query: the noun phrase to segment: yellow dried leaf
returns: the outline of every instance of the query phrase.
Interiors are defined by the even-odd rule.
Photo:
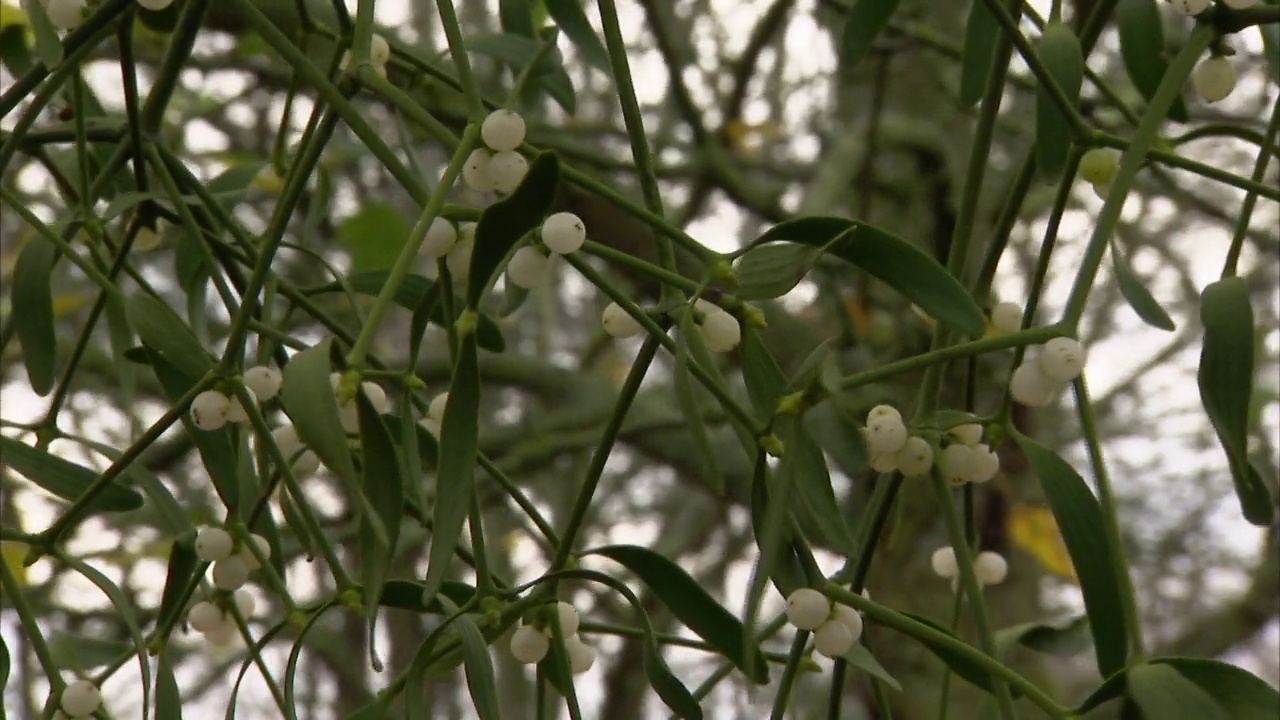
[[[25,543],[14,541],[0,542],[0,556],[21,587],[25,587],[27,583],[27,574],[23,562],[29,551],[30,547]]]
[[[1008,519],[1008,530],[1013,543],[1033,556],[1047,572],[1072,581],[1077,581],[1075,571],[1052,512],[1047,507],[1026,505],[1014,505],[1010,511]]]
[[[28,26],[29,22],[28,17],[24,10],[8,2],[0,2],[0,30],[12,25]]]

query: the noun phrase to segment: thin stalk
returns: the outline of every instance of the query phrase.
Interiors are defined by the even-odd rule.
[[[1232,242],[1225,261],[1221,277],[1225,279],[1236,274],[1237,265],[1257,202],[1258,194],[1251,190],[1246,193],[1235,227]],[[1280,97],[1273,104],[1272,114],[1262,144],[1264,148],[1273,146],[1280,131]],[[1260,151],[1250,180],[1261,185],[1265,176],[1270,157],[1267,152]]]

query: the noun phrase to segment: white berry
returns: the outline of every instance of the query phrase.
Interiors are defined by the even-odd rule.
[[[254,395],[259,402],[265,402],[274,398],[278,393],[282,385],[282,374],[278,369],[265,366],[255,366],[246,370],[243,377],[245,385]]]
[[[1220,101],[1230,95],[1236,85],[1237,73],[1232,63],[1227,57],[1209,57],[1199,63],[1193,70],[1191,76],[1193,86],[1197,94],[1207,103],[1212,103]]]
[[[466,282],[474,248],[474,240],[463,237],[458,240],[445,256],[447,268],[455,284]]]
[[[145,9],[153,11],[159,11],[164,9],[173,3],[173,0],[137,0],[137,4]]]
[[[1039,366],[1044,375],[1052,380],[1059,382],[1069,382],[1079,376],[1085,365],[1086,355],[1082,346],[1076,339],[1065,337],[1060,337],[1049,340],[1042,348],[1038,358]]]
[[[968,481],[976,483],[985,483],[995,477],[1000,467],[998,455],[985,444],[978,444],[972,447],[973,451],[970,461],[970,469]]]
[[[207,390],[197,395],[192,401],[190,411],[192,421],[198,429],[210,431],[217,430],[226,424],[231,406],[230,401],[226,395],[215,390]]]
[[[1111,148],[1092,148],[1084,153],[1079,164],[1079,174],[1088,182],[1095,185],[1107,185],[1111,183],[1119,168],[1120,154],[1118,150]]]
[[[976,452],[972,447],[961,443],[955,443],[943,449],[940,467],[946,478],[953,484],[960,484],[970,481],[974,473]]]
[[[882,404],[874,407],[868,412],[867,419],[868,425],[875,420],[883,418],[892,420],[902,424],[903,420],[899,411],[891,405]]]
[[[868,448],[873,455],[894,454],[901,450],[908,438],[908,431],[902,421],[889,416],[878,416],[873,418],[869,417],[867,427],[862,431]]]
[[[816,631],[814,635],[814,646],[815,650],[826,657],[834,659],[842,656],[852,648],[854,641],[854,637],[849,627],[841,621],[831,620],[822,624]]]
[[[1021,329],[1023,310],[1018,304],[1010,302],[1001,302],[992,309],[992,325],[998,332],[1006,334],[1016,332]]]
[[[454,224],[443,218],[435,217],[429,227],[422,243],[419,247],[419,253],[432,259],[444,257],[454,245],[458,236],[457,229]]]
[[[523,246],[516,250],[509,261],[506,270],[507,278],[516,286],[527,289],[533,289],[543,284],[546,280],[550,267],[550,258],[533,246]]]
[[[586,239],[586,228],[582,220],[575,214],[568,212],[557,212],[547,217],[541,226],[540,235],[543,244],[550,250],[558,254],[566,254],[574,252],[581,248]]]
[[[786,614],[789,622],[800,630],[814,630],[827,621],[831,614],[832,605],[830,600],[819,591],[809,588],[803,588],[793,591],[788,597],[786,603]]]
[[[1171,3],[1177,11],[1187,16],[1196,16],[1207,10],[1213,0],[1171,0]]]
[[[220,590],[233,591],[244,585],[250,572],[248,567],[240,555],[234,555],[216,562],[213,567],[212,578],[214,586]]]
[[[238,635],[238,627],[235,619],[228,615],[223,615],[219,623],[214,627],[204,634],[206,640],[215,646],[225,646],[230,644]]]
[[[291,459],[297,456],[291,467],[295,478],[308,476],[316,472],[319,468],[319,460],[313,451],[307,449],[300,439],[294,426],[286,425],[275,429],[272,433],[273,439],[281,453],[287,459]]]
[[[509,647],[514,658],[524,664],[536,664],[544,658],[549,650],[550,642],[547,636],[532,626],[525,625],[516,629],[511,638]]]
[[[97,709],[101,703],[101,695],[98,687],[88,680],[78,680],[64,687],[59,704],[62,711],[74,718],[84,717],[89,715]]]
[[[376,67],[380,67],[384,66],[390,61],[391,51],[388,41],[379,34],[372,34],[369,53],[370,59],[370,63]]]
[[[587,672],[593,665],[596,657],[593,649],[584,642],[575,634],[566,637],[565,646],[568,656],[570,668],[573,674],[581,674]]]
[[[256,600],[252,592],[245,588],[240,588],[234,592],[233,601],[237,610],[243,618],[248,619],[252,616],[256,608]]]
[[[247,411],[241,402],[239,396],[229,396],[229,407],[227,413],[227,421],[232,423],[243,424],[250,424],[250,417]]]
[[[462,170],[462,177],[465,184],[473,190],[484,192],[494,190],[494,181],[489,172],[492,155],[490,151],[484,148],[477,148],[471,152],[466,160]]]
[[[1009,387],[1013,399],[1022,404],[1031,407],[1042,407],[1051,403],[1056,395],[1057,385],[1053,380],[1045,376],[1037,362],[1031,361],[1026,361],[1015,370],[1011,376]]]
[[[567,637],[577,633],[580,625],[580,617],[575,607],[570,603],[563,601],[558,601],[556,607],[559,625],[563,635]]]
[[[602,322],[605,332],[614,338],[627,338],[640,334],[643,330],[643,326],[623,308],[616,303],[610,303],[602,313]]]
[[[714,352],[728,352],[737,347],[741,339],[741,328],[736,318],[726,312],[721,311],[706,314],[698,329],[708,349]]]
[[[926,474],[932,466],[934,458],[932,448],[924,438],[910,436],[899,451],[894,456],[896,466],[905,476],[912,477]]]
[[[958,576],[959,572],[958,563],[953,548],[949,546],[945,546],[937,549],[931,556],[931,566],[935,574],[943,578],[953,578]]]
[[[528,170],[528,161],[519,153],[515,151],[501,151],[493,154],[488,164],[487,171],[494,189],[503,194],[512,194],[523,180]]]
[[[46,14],[53,25],[58,28],[66,30],[73,29],[81,24],[83,17],[83,0],[47,0],[45,6]],[[135,248],[137,243],[135,239]]]
[[[983,429],[982,425],[975,423],[969,423],[952,427],[946,432],[964,444],[972,446],[978,444],[981,440],[983,433]]]
[[[523,143],[526,131],[526,123],[519,114],[507,109],[498,109],[489,114],[481,124],[481,137],[483,141],[492,151],[513,151]]]
[[[833,620],[840,622],[848,629],[855,643],[863,632],[864,622],[861,614],[851,607],[837,603],[834,606]]]
[[[223,622],[224,614],[218,606],[211,602],[201,601],[192,606],[188,613],[187,622],[197,633],[206,634],[213,631]]]
[[[200,560],[207,562],[214,562],[225,559],[233,553],[234,543],[232,536],[224,529],[210,526],[201,528],[198,532],[194,545],[196,553]]]
[[[990,551],[984,551],[979,553],[974,562],[974,571],[979,583],[983,585],[994,585],[1002,583],[1007,576],[1008,568],[1007,561],[1000,554]]]
[[[155,227],[142,225],[135,236],[131,247],[133,251],[143,252],[147,252],[155,249],[159,247],[163,238],[163,234],[166,224],[163,219],[155,219]],[[58,0],[59,3],[64,0]],[[78,4],[79,0],[75,0]]]
[[[246,567],[249,571],[255,571],[260,569],[261,565],[257,557],[247,545],[243,545],[238,552],[238,557],[245,563]],[[250,541],[257,547],[263,558],[269,559],[271,555],[271,550],[269,542],[263,536],[256,534],[251,534]]]
[[[430,402],[428,408],[428,417],[439,422],[443,420],[449,396],[448,392],[444,392],[435,396]]]

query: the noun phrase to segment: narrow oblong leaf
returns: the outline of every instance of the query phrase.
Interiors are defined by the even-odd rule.
[[[160,651],[158,656],[156,680],[156,696],[155,700],[156,716],[165,720],[182,720],[182,697],[175,677],[167,643]]]
[[[857,66],[870,53],[875,39],[887,24],[899,5],[899,0],[855,0],[847,15],[841,35],[840,48],[840,68],[847,70]]]
[[[1121,54],[1127,74],[1134,85],[1147,101],[1152,98],[1168,67],[1165,55],[1165,42],[1162,19],[1156,0],[1119,0],[1116,6],[1115,17],[1119,38]],[[1169,112],[1170,118],[1178,122],[1188,121],[1187,111],[1183,100],[1180,95],[1175,101]]]
[[[613,545],[585,551],[584,555],[601,555],[624,565],[652,590],[667,606],[675,617],[736,665],[749,679],[758,684],[768,683],[768,665],[758,649],[754,652],[755,659],[749,667],[745,663],[745,635],[743,626],[736,617],[712,598],[701,585],[673,561],[647,548],[631,545]]]
[[[24,443],[11,437],[0,435],[0,462],[52,494],[70,501],[76,500],[99,476],[95,471]],[[138,491],[115,482],[109,485],[93,499],[89,506],[94,510],[105,512],[121,512],[135,510],[143,506],[143,497]],[[116,479],[123,479],[123,474]]]
[[[855,642],[851,648],[843,657],[846,661],[870,675],[880,680],[895,690],[901,692],[902,686],[879,662],[865,645],[860,642]]]
[[[401,467],[396,448],[381,417],[365,394],[361,392],[357,397],[361,449],[362,475],[361,490],[384,532],[375,532],[369,518],[362,518],[359,534],[363,596],[370,637],[369,646],[375,667],[380,664],[376,657],[376,621],[382,589],[386,581],[398,539],[404,503],[404,494]]]
[[[1205,335],[1198,372],[1198,382],[1202,403],[1227,456],[1236,492],[1245,518],[1255,525],[1266,527],[1273,521],[1274,505],[1270,491],[1258,472],[1250,465],[1247,445],[1249,410],[1255,373],[1254,320],[1247,284],[1240,278],[1230,277],[1211,284],[1202,292],[1200,313]]]
[[[498,720],[500,715],[498,695],[492,660],[489,653],[487,642],[472,618],[465,614],[458,617],[454,624],[461,642],[466,679],[473,707],[479,720]]]
[[[959,96],[962,103],[971,106],[979,102],[984,95],[989,78],[1000,30],[999,23],[987,7],[983,0],[972,0],[966,23],[961,59],[961,72]]]
[[[579,0],[546,0],[545,4],[548,12],[559,28],[578,49],[588,64],[603,72],[610,72],[610,65],[607,50],[592,26]]]
[[[777,243],[754,247],[743,255],[736,264],[735,271],[738,281],[736,295],[743,300],[760,300],[777,298],[787,293],[802,281],[820,254],[817,249],[793,243]]]
[[[740,343],[742,370],[749,397],[758,416],[765,418],[771,417],[777,409],[778,403],[787,390],[787,381],[776,361],[754,329],[747,328],[743,331]]]
[[[1242,668],[1215,660],[1202,658],[1165,657],[1152,660],[1152,665],[1166,665],[1175,669],[1216,701],[1233,720],[1272,720],[1280,715],[1280,692],[1265,681]]]
[[[648,633],[642,648],[642,659],[646,676],[651,686],[667,706],[676,716],[685,720],[701,720],[703,713],[698,702],[689,691],[674,675],[662,657],[654,636]]]
[[[183,601],[186,588],[191,582],[200,563],[194,547],[196,532],[193,528],[174,539],[170,549],[167,573],[161,600],[157,615],[156,626],[161,627],[171,625],[184,610]]]
[[[423,603],[423,591],[425,586],[420,582],[401,579],[390,579],[384,584],[379,602],[381,606],[412,611],[420,613],[447,614],[442,598],[446,598],[456,606],[460,607],[468,603],[477,591],[473,586],[464,583],[452,581],[443,582],[434,600],[429,603]]]
[[[467,291],[468,307],[477,308],[480,297],[504,259],[522,236],[540,226],[553,204],[559,183],[559,163],[554,153],[542,152],[533,160],[524,179],[511,195],[485,209],[476,225],[475,245],[470,266]]]
[[[821,447],[805,430],[804,425],[799,424],[787,448],[787,453],[796,453],[798,463],[793,510],[805,535],[816,531],[817,538],[825,547],[846,555],[851,554],[856,543],[834,492],[829,471]]]
[[[1039,481],[1061,533],[1079,580],[1092,634],[1098,668],[1104,677],[1119,671],[1126,666],[1128,631],[1117,573],[1128,570],[1112,568],[1109,562],[1111,555],[1101,508],[1083,478],[1065,461],[1049,449],[1022,435],[1015,435],[1016,441],[1028,459]]]
[[[966,289],[937,261],[905,240],[872,225],[839,217],[809,216],[783,222],[768,230],[754,242],[752,246],[783,240],[820,248],[829,245],[827,252],[862,269],[900,293],[932,317],[972,337],[981,337],[985,330],[985,320],[981,310]],[[836,243],[830,242],[852,230],[848,238]]]
[[[326,339],[295,355],[284,369],[281,397],[284,406],[305,445],[312,449],[325,464],[353,487],[358,486],[357,477],[348,442],[339,418],[339,407],[329,379],[331,338]]]
[[[51,275],[58,255],[57,247],[39,238],[34,238],[24,245],[13,268],[11,295],[14,329],[20,342],[23,361],[31,388],[37,395],[46,396],[52,389],[56,379],[56,339]]]
[[[1045,25],[1037,49],[1037,55],[1052,79],[1075,109],[1083,82],[1084,60],[1079,39],[1071,29],[1059,20]],[[1038,169],[1042,176],[1056,180],[1065,166],[1074,136],[1071,122],[1046,88],[1042,85],[1037,89],[1035,151]]]
[[[1210,695],[1169,665],[1142,663],[1128,671],[1127,680],[1129,693],[1147,719],[1153,720],[1163,718],[1194,718],[1198,720],[1240,720],[1230,715]]]
[[[995,641],[998,652],[1002,653],[1016,644],[1044,653],[1063,656],[1073,655],[1088,649],[1091,645],[1088,617],[1083,615],[1058,623],[1034,622],[1025,623],[1002,629],[995,633]]]
[[[1128,263],[1113,242],[1111,249],[1114,275],[1121,294],[1129,305],[1142,320],[1153,327],[1168,331],[1176,330],[1174,322],[1153,296],[1147,286]]]
[[[181,318],[164,302],[150,295],[138,294],[126,300],[126,312],[129,322],[143,342],[162,356],[178,370],[189,377],[199,379],[213,368],[213,359]]]

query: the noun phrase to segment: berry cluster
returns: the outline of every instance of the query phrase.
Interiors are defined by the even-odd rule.
[[[1086,354],[1082,345],[1077,340],[1067,337],[1057,337],[1042,345],[1028,348],[1022,364],[1011,375],[1009,389],[1014,400],[1031,407],[1042,407],[1051,403],[1063,386],[1080,375],[1085,365]]]
[[[993,551],[981,551],[974,560],[974,573],[980,585],[987,586],[996,585],[1004,582],[1008,572],[1008,564],[1004,557]],[[937,549],[931,557],[931,565],[934,572],[940,577],[951,580],[953,588],[958,587],[959,571],[958,562],[952,546],[944,546]]]
[[[559,255],[570,254],[581,248],[587,238],[585,224],[577,215],[567,212],[557,212],[547,217],[539,229],[540,243],[521,246],[513,254],[506,267],[507,278],[513,284],[524,289],[532,289],[543,284],[549,273],[551,258],[546,251]]]
[[[560,600],[555,606],[560,628],[565,638],[565,647],[571,671],[575,674],[586,673],[593,665],[596,657],[593,649],[582,640],[577,633],[580,623],[579,612],[569,603]],[[549,651],[553,629],[548,623],[542,626],[523,624],[515,630],[510,641],[510,650],[515,659],[524,664],[535,664],[541,661]]]
[[[814,630],[814,649],[822,655],[833,659],[841,657],[847,653],[862,634],[863,622],[861,615],[851,608],[842,604],[834,603],[819,591],[809,588],[801,588],[791,593],[786,600],[786,614],[789,622],[800,630]]]
[[[212,431],[220,429],[229,422],[244,424],[249,424],[249,416],[238,397],[230,397],[218,390],[207,390],[197,395],[191,402],[190,413],[193,424],[201,430]],[[278,395],[282,382],[282,375],[278,369],[262,366],[250,368],[244,372],[243,382],[259,403],[267,402]]]
[[[897,470],[908,476],[919,476],[928,472],[934,461],[932,446],[923,438],[909,435],[908,430],[898,410],[888,405],[880,405],[873,408],[868,414],[865,428],[861,429],[870,457],[870,466],[878,472],[891,472]]]
[[[974,483],[984,483],[994,478],[999,469],[999,457],[988,445],[981,442],[983,429],[981,425],[971,423],[950,428],[947,432],[955,441],[943,450],[940,466],[945,475],[952,484],[959,485],[969,482]]]
[[[199,633],[215,646],[226,646],[235,639],[237,630],[236,619],[226,608],[212,601],[201,601],[194,604],[188,612],[187,620],[192,629]],[[242,618],[248,619],[252,616],[256,607],[254,596],[246,589],[241,588],[234,591],[230,596],[231,601]]]
[[[496,191],[508,195],[518,187],[528,170],[528,161],[516,150],[524,141],[526,126],[523,118],[515,112],[500,108],[489,114],[481,124],[481,138],[487,147],[474,149],[467,159],[462,171],[463,182],[470,188],[480,192]]]
[[[222,528],[207,526],[199,530],[195,543],[195,551],[200,560],[213,563],[212,578],[214,586],[219,590],[235,591],[245,584],[250,572],[260,569],[261,565],[256,554],[245,543],[238,546],[232,535]],[[250,536],[250,540],[263,558],[269,558],[271,553],[270,546],[266,539],[255,534]]]
[[[78,680],[67,685],[63,690],[60,697],[59,708],[63,714],[71,720],[77,720],[90,717],[98,708],[101,704],[102,699],[98,687],[88,680]]]

